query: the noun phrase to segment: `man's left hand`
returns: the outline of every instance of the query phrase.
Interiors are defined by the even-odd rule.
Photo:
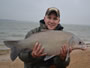
[[[60,58],[63,60],[65,60],[67,53],[68,47],[66,45],[62,46],[62,48],[60,50]],[[70,46],[69,50],[70,54],[72,52],[72,48]]]

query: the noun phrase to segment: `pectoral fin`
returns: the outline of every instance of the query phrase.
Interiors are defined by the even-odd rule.
[[[46,61],[56,56],[54,55],[50,56],[46,56],[44,59],[44,61]]]
[[[67,53],[65,61],[67,62],[70,56],[69,47],[67,50]]]

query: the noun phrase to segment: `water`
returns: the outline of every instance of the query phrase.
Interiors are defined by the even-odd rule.
[[[4,20],[6,21],[0,21],[0,44],[3,44],[3,41],[6,40],[19,40],[24,39],[24,38],[28,31],[29,31],[34,28],[39,26],[39,23],[32,22],[28,22],[14,21],[10,21]],[[64,30],[67,31],[71,32],[78,36],[79,37],[84,41],[86,42],[90,42],[90,29],[89,31],[90,27],[90,26],[82,25],[63,25],[65,24],[61,25],[64,26]]]
[[[27,32],[34,28],[39,26],[39,24],[38,23],[30,22],[26,22],[12,21],[1,21],[0,24],[0,43],[3,43],[4,40],[13,40],[11,39],[16,40],[24,39],[25,36]]]
[[[87,25],[64,25],[66,31],[72,32],[73,33],[83,40],[83,41],[88,42],[90,42],[90,24],[89,26]]]

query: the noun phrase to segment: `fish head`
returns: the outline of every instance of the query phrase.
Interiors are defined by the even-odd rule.
[[[82,40],[78,37],[74,35],[73,35],[70,40],[69,43],[69,44],[72,48],[72,50],[78,49],[85,50],[86,48],[86,46],[83,40]]]

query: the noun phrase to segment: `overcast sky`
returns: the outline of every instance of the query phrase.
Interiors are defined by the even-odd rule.
[[[0,0],[0,19],[4,19],[17,20],[26,21],[30,21],[39,22],[40,19],[43,19],[44,16],[47,9],[47,8],[51,7],[55,7],[59,9],[61,13],[61,23],[68,24],[85,24],[89,25],[88,24],[90,25],[90,0]]]

